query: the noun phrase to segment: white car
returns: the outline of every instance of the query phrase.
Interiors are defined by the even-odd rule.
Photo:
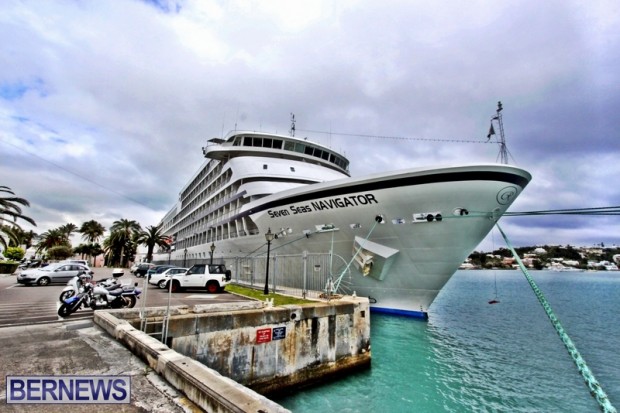
[[[83,272],[91,275],[94,274],[88,266],[80,264],[64,263],[54,263],[44,267],[22,271],[17,277],[17,282],[20,284],[30,285],[35,284],[42,286],[52,283],[66,283],[74,277]]]
[[[148,282],[151,284],[156,285],[160,288],[163,289],[167,288],[170,279],[172,275],[177,274],[185,273],[187,270],[187,268],[174,267],[176,268],[170,268],[165,271],[161,273],[154,273],[150,275]]]

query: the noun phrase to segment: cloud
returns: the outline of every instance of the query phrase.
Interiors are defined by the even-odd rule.
[[[526,3],[510,1],[490,7],[480,0],[450,6],[396,1],[389,4],[355,1],[280,2],[232,1],[119,1],[113,2],[11,2],[0,5],[0,35],[8,40],[0,52],[0,147],[2,183],[33,203],[30,213],[39,223],[38,232],[75,220],[76,224],[95,218],[108,226],[118,218],[138,219],[143,226],[156,224],[178,199],[178,193],[203,162],[201,150],[207,140],[235,128],[288,133],[290,112],[297,116],[297,133],[347,153],[353,175],[426,165],[496,161],[498,152],[497,143],[486,143],[486,134],[498,100],[504,103],[504,124],[511,161],[533,173],[534,180],[511,209],[530,210],[620,205],[620,195],[613,184],[617,175],[620,93],[618,76],[620,6],[615,1]],[[553,217],[515,218],[505,220],[519,243],[551,242],[554,236],[557,243],[620,242],[614,218],[570,219]]]

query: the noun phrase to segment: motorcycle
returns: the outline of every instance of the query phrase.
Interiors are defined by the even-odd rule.
[[[116,288],[97,285],[93,288],[92,298],[89,304],[93,310],[104,308],[110,308],[114,309],[121,308],[133,308],[135,305],[142,291],[138,288],[136,282],[135,286],[122,286],[118,285]]]
[[[18,269],[18,270],[23,271],[27,269],[31,269],[38,268],[42,266],[46,266],[40,260],[36,260],[30,261],[31,260],[26,260],[19,264]]]
[[[92,284],[86,283],[78,294],[73,296],[66,299],[58,310],[58,315],[64,318],[70,316],[74,312],[80,309],[85,303],[90,301],[91,296],[93,287]]]
[[[64,288],[59,296],[59,301],[62,302],[78,293],[83,288],[84,282],[92,283],[92,277],[89,277],[85,272],[81,271],[78,275],[74,277],[68,282],[66,287]],[[112,271],[112,277],[107,279],[99,280],[96,284],[110,290],[116,289],[121,285],[118,279],[124,275],[123,269],[117,268]]]
[[[133,308],[142,291],[137,286],[137,282],[134,287],[124,286],[119,284],[107,286],[93,284],[87,274],[82,274],[79,278],[79,285],[77,280],[76,287],[77,294],[63,300],[61,306],[58,310],[58,315],[63,318],[67,317],[84,306],[89,307],[94,310],[105,308]]]

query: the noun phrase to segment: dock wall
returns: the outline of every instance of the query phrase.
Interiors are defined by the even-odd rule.
[[[162,331],[164,308],[149,309],[146,333],[140,330],[139,310],[115,310],[95,313],[95,322],[133,351],[191,400],[209,412],[283,412],[288,411],[263,396],[282,392],[310,384],[350,370],[364,368],[370,366],[370,313],[367,299],[342,300],[299,306],[264,307],[264,303],[254,302],[204,305],[175,307],[169,322],[168,339],[165,344],[153,337]]]

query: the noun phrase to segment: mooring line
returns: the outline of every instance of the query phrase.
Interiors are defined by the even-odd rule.
[[[543,307],[547,315],[560,337],[587,385],[591,394],[596,400],[604,413],[617,413],[617,411],[611,403],[606,394],[587,365],[551,308],[543,294],[534,281],[503,231],[496,221],[496,226],[502,235],[507,245],[511,251],[520,268],[539,301]]]
[[[347,264],[339,276],[333,284],[333,291],[337,291],[340,286],[342,280],[344,276],[352,264],[363,248],[363,246],[360,242],[360,245],[351,259]],[[377,225],[381,221],[377,216],[373,225],[364,240],[367,241]],[[329,280],[328,283],[329,285]]]

